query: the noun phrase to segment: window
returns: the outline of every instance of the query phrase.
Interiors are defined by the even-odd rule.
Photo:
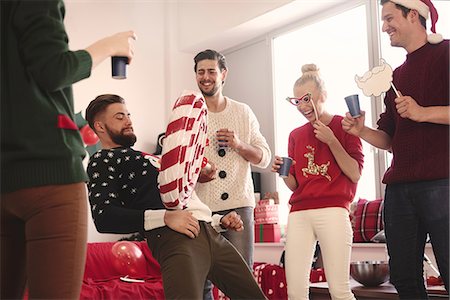
[[[306,119],[290,104],[284,99],[293,94],[293,85],[296,79],[301,76],[301,66],[308,63],[315,63],[320,69],[321,75],[324,80],[328,95],[326,106],[328,111],[333,114],[344,115],[348,110],[343,97],[352,94],[359,94],[361,108],[366,111],[366,124],[372,124],[371,115],[371,99],[364,96],[354,81],[355,74],[362,75],[369,69],[368,37],[366,23],[366,8],[364,4],[355,8],[274,38],[273,43],[274,100],[276,129],[275,136],[275,154],[282,156],[287,155],[287,146],[289,133],[294,129],[306,123]],[[363,173],[358,186],[357,195],[369,199],[376,199],[376,184],[373,147],[363,142],[365,161]],[[291,194],[281,178],[277,178],[277,187],[282,203],[287,203]],[[287,222],[288,205],[281,205],[280,220]]]

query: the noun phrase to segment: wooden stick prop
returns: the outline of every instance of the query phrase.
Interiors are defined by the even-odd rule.
[[[399,96],[400,98],[400,95],[398,91],[393,83],[394,82],[391,82],[391,86],[396,94],[398,98]]]
[[[313,107],[316,120],[316,121],[320,121],[319,120],[317,112],[313,99],[311,99],[311,102]]]

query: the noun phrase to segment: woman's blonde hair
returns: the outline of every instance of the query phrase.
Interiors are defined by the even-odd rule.
[[[319,68],[314,64],[306,64],[302,66],[301,70],[302,74],[300,78],[297,79],[294,85],[294,88],[303,85],[309,81],[313,81],[321,94],[326,94],[326,91],[325,84],[321,77],[319,72]]]

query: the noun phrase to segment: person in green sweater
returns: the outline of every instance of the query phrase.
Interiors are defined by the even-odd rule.
[[[82,163],[85,153],[83,143],[74,119],[72,84],[89,77],[93,68],[110,56],[126,56],[130,63],[133,57],[133,40],[136,36],[133,31],[120,32],[102,39],[82,50],[74,51],[69,50],[68,39],[64,24],[65,7],[63,1],[1,1],[1,217],[1,280],[0,284],[1,299],[21,299],[28,284],[29,298],[56,299],[79,299],[84,268],[87,234],[87,195],[85,183],[88,179]]]

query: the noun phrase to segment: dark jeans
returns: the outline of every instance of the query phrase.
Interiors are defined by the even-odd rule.
[[[266,299],[245,262],[233,246],[222,236],[215,231],[209,223],[200,222],[201,229],[198,237],[192,239],[165,226],[146,232],[147,242],[152,253],[161,266],[164,290],[166,299],[203,299],[204,285],[206,278],[210,280],[231,299]]]
[[[448,275],[449,267],[449,182],[447,178],[442,180],[417,182],[413,183],[390,184],[386,188],[384,207],[384,218],[390,269],[390,280],[397,290],[401,299],[428,299],[423,279],[423,261],[425,244],[428,233],[430,238],[437,264],[447,291],[449,290],[449,279]]]

